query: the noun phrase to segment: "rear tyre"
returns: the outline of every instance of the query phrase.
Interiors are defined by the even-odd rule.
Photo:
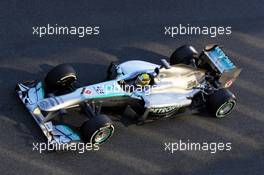
[[[105,115],[99,115],[97,116],[92,118],[84,123],[81,127],[81,133],[85,142],[88,142],[94,144],[101,144],[105,142],[113,135],[114,129],[113,123],[110,118]]]
[[[198,53],[194,47],[189,45],[184,45],[180,47],[174,51],[170,57],[170,63],[171,65],[180,64],[184,64],[188,65],[190,64],[192,59],[198,57]]]
[[[47,73],[47,74],[44,81],[46,85],[49,89],[56,90],[66,89],[74,83],[77,79],[76,73],[72,66],[71,66],[67,64],[62,64],[55,67]]]
[[[236,98],[232,92],[230,90],[226,89],[220,89],[213,94],[209,96],[207,106],[209,109],[209,110],[215,117],[220,118],[226,117],[227,115],[231,113],[231,112],[234,108],[236,104]]]

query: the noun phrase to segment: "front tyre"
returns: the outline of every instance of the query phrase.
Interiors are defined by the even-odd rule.
[[[230,90],[226,89],[220,89],[213,94],[209,96],[207,103],[207,108],[208,106],[209,110],[215,117],[220,118],[226,117],[227,115],[231,113],[231,112],[234,108],[236,104],[236,98],[232,92]]]
[[[60,64],[49,71],[46,76],[44,81],[45,81],[46,86],[50,89],[55,90],[62,90],[66,89],[72,85],[77,79],[77,76],[75,71],[73,67],[67,64]]]
[[[108,68],[107,71],[107,76],[106,80],[112,80],[116,78],[117,77],[116,62],[111,62],[111,63]]]
[[[110,118],[105,115],[98,115],[85,122],[81,127],[81,133],[85,142],[88,142],[94,144],[101,144],[105,142],[113,135],[114,129],[113,123]]]

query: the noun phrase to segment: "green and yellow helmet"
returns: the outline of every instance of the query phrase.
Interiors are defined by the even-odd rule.
[[[136,85],[141,86],[145,86],[150,84],[151,79],[150,75],[146,73],[143,73],[139,75],[136,80]]]

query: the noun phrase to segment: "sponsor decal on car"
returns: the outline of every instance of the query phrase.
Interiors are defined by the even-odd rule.
[[[103,88],[102,88],[99,86],[95,87],[94,86],[95,91],[99,94],[104,94],[104,92]]]
[[[85,94],[88,95],[92,94],[92,90],[91,89],[83,88],[81,92],[81,94]]]
[[[230,80],[225,84],[225,88],[227,88],[231,86],[233,82],[234,81]]]
[[[84,92],[84,93],[89,95],[92,94],[92,91],[88,89],[87,88]]]
[[[158,114],[165,114],[173,111],[179,108],[178,106],[166,106],[168,107],[163,107],[151,108],[150,111],[151,113]]]

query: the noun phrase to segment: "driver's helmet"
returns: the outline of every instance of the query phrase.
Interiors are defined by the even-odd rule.
[[[135,82],[137,86],[145,86],[150,84],[151,79],[150,75],[146,73],[141,73],[143,74],[140,74],[137,78]]]

